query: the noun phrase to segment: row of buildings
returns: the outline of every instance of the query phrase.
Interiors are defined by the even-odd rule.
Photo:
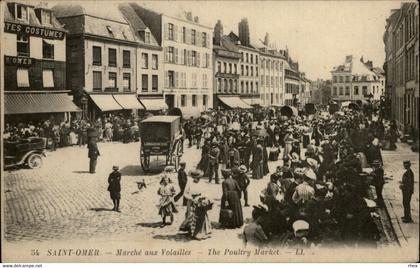
[[[386,79],[385,94],[391,105],[391,118],[395,120],[401,129],[406,131],[408,135],[413,131],[418,132],[419,124],[418,120],[419,108],[419,6],[418,2],[402,3],[400,9],[392,10],[389,18],[387,19],[386,28],[383,38],[385,46],[385,59],[384,68],[386,75]]]
[[[287,50],[274,49],[267,34],[263,40],[254,41],[251,37],[248,22],[244,18],[238,25],[238,33],[223,34],[223,24],[219,20],[213,28],[201,24],[198,17],[194,17],[191,12],[185,12],[179,17],[173,17],[150,10],[134,3],[103,6],[98,2],[71,5],[62,3],[50,8],[45,5],[34,6],[27,2],[9,2],[4,4],[4,34],[2,38],[2,47],[4,54],[5,115],[10,119],[27,117],[35,120],[47,114],[68,118],[72,112],[81,112],[83,117],[93,119],[104,113],[116,111],[130,113],[134,110],[147,110],[152,111],[178,107],[186,116],[197,115],[210,108],[248,108],[252,105],[270,106],[274,105],[291,105],[309,101],[310,82],[299,69],[299,65],[291,59]]]

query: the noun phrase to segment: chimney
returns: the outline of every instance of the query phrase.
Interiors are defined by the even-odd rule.
[[[186,16],[187,20],[192,21],[192,13],[193,12],[189,11],[187,13],[186,11]]]
[[[199,17],[197,16],[194,17],[194,22],[197,23],[199,23]]]
[[[239,40],[240,40],[242,45],[247,46],[251,45],[250,44],[250,34],[248,22],[247,18],[243,18],[239,24],[238,23]]]
[[[216,45],[220,45],[221,43],[221,39],[223,35],[223,26],[221,22],[221,20],[218,20],[214,28],[214,44]]]
[[[269,35],[267,32],[264,39],[264,44],[265,46],[269,46],[270,44]]]

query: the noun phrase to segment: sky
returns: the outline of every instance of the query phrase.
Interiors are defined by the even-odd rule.
[[[244,17],[248,18],[251,36],[253,40],[264,39],[265,33],[269,33],[271,42],[276,44],[277,48],[283,49],[287,47],[292,58],[299,63],[300,71],[305,72],[307,77],[314,80],[318,78],[327,79],[331,77],[330,71],[333,67],[343,63],[346,55],[354,54],[357,59],[362,56],[366,60],[372,60],[374,65],[382,68],[385,56],[383,38],[387,18],[389,17],[391,10],[401,7],[401,1],[393,1],[139,1],[138,3],[144,6],[169,15],[177,15],[183,10],[192,12],[194,16],[199,16],[200,22],[213,28],[218,19],[222,21],[225,35],[231,31],[238,32],[238,22]]]

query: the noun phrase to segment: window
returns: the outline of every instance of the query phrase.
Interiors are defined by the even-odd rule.
[[[217,92],[221,92],[221,78],[218,78],[217,81],[217,86],[216,84],[217,88]]]
[[[207,34],[204,32],[202,32],[202,38],[201,42],[202,40],[202,45],[203,47],[207,47]]]
[[[245,53],[241,52],[241,61],[244,61],[244,54]]]
[[[256,67],[255,70],[256,73],[254,74],[258,77],[259,76],[258,71],[258,67]]]
[[[350,82],[350,76],[346,76],[345,79],[346,82]]]
[[[356,86],[354,88],[354,95],[359,95],[359,88],[360,87]]]
[[[41,23],[44,25],[51,25],[51,12],[47,10],[42,10],[41,15]]]
[[[197,66],[197,52],[195,51],[191,51],[192,62],[192,66]]]
[[[153,92],[157,92],[158,90],[158,75],[152,75],[152,90]]]
[[[145,35],[145,42],[146,44],[150,44],[150,39],[151,41],[150,35],[151,37],[150,32],[146,32]]]
[[[232,71],[232,65],[233,64],[229,63],[229,72],[231,75]]]
[[[188,65],[188,54],[186,49],[184,49],[184,59],[183,57],[184,63],[183,61],[184,65]]]
[[[245,82],[241,81],[241,93],[244,93],[244,83]]]
[[[192,95],[192,106],[195,107],[197,106],[197,95]]]
[[[54,59],[54,45],[53,41],[43,39],[43,58],[46,59]]]
[[[158,55],[154,54],[152,56],[152,69],[157,70],[158,68]]]
[[[345,88],[345,95],[348,96],[350,95],[350,88],[351,87],[347,86]]]
[[[193,88],[197,88],[197,75],[196,73],[192,73],[191,77],[192,75],[192,83],[191,87]]]
[[[17,37],[17,55],[20,56],[28,56],[30,55],[29,36],[18,34]]]
[[[52,88],[54,87],[53,70],[43,70],[42,74],[43,80],[43,87],[46,88]]]
[[[93,46],[93,65],[101,65],[101,47]]]
[[[174,63],[175,58],[174,53],[174,49],[175,51],[174,47],[168,47],[167,50],[167,58],[168,62],[173,63]]]
[[[250,75],[253,76],[254,75],[253,72],[253,66],[251,66],[250,71]]]
[[[123,73],[123,91],[128,91],[128,93],[131,89],[131,77],[130,73]]]
[[[22,20],[27,21],[28,19],[28,11],[26,6],[20,5],[16,5],[16,17],[18,20]]]
[[[217,63],[217,67],[218,73],[221,73],[221,63],[219,60]]]
[[[202,103],[204,107],[207,107],[208,97],[207,95],[203,95],[203,100],[202,98],[203,102]]]
[[[255,85],[255,92],[258,93],[258,82],[256,82]]]
[[[343,81],[343,77],[341,76],[339,76],[339,82],[342,83]]]
[[[207,78],[207,74],[203,74],[202,77],[202,88],[208,88],[207,82],[208,84]]]
[[[29,82],[29,78],[28,69],[18,68],[17,71],[17,86],[20,87],[28,87],[30,86]]]
[[[126,68],[130,68],[131,64],[130,55],[130,51],[126,50],[123,50],[123,67]]]
[[[367,86],[363,86],[362,89],[363,94],[364,96],[367,95]]]
[[[237,74],[237,64],[234,64],[234,74]]]
[[[249,60],[249,55],[250,54],[246,53],[246,61],[248,64]]]
[[[186,43],[186,34],[187,36],[186,31],[186,27],[183,27],[182,30],[182,39],[183,43]]]
[[[192,29],[191,32],[191,43],[192,45],[196,45],[196,30]]]
[[[343,89],[344,91],[343,87],[340,87],[339,90],[339,95],[344,95]]]
[[[111,88],[117,88],[117,73],[113,72],[109,72],[108,81],[108,87]]]
[[[181,107],[185,107],[186,105],[186,95],[181,95]]]
[[[174,40],[174,25],[170,23],[168,25],[168,39],[170,40]]]
[[[225,61],[223,64],[223,73],[227,73],[227,64]]]
[[[143,74],[142,77],[142,92],[147,92],[148,90],[148,76],[147,74]]]
[[[337,87],[333,87],[333,94],[331,95],[337,96]]]
[[[102,72],[98,71],[93,71],[93,91],[102,91]]]
[[[250,62],[253,63],[253,54],[251,54],[250,57]]]
[[[249,74],[249,66],[246,66],[246,76],[250,75]]]
[[[110,48],[108,50],[108,61],[109,59],[108,65],[112,67],[116,67],[117,63],[116,53],[116,49]]]
[[[205,67],[207,68],[210,67],[210,54],[206,53],[206,63]]]
[[[175,78],[174,71],[168,71],[168,79],[169,87],[173,88],[174,86],[175,88]]]
[[[142,53],[142,67],[143,69],[147,69],[148,67],[148,54],[146,53]]]
[[[241,74],[243,77],[244,73],[244,65],[241,65]]]

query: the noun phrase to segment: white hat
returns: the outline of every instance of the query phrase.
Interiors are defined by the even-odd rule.
[[[308,168],[305,172],[304,174],[305,176],[306,177],[312,180],[316,180],[317,178],[315,173],[312,169]]]
[[[310,165],[309,166],[313,167],[317,167],[318,165],[318,161],[312,158],[306,158],[306,162]]]
[[[298,232],[301,231],[305,231],[309,230],[309,223],[303,220],[298,220],[294,222],[292,226],[295,236],[298,236]]]
[[[368,208],[375,208],[376,206],[376,202],[372,200],[365,198],[364,199]]]

